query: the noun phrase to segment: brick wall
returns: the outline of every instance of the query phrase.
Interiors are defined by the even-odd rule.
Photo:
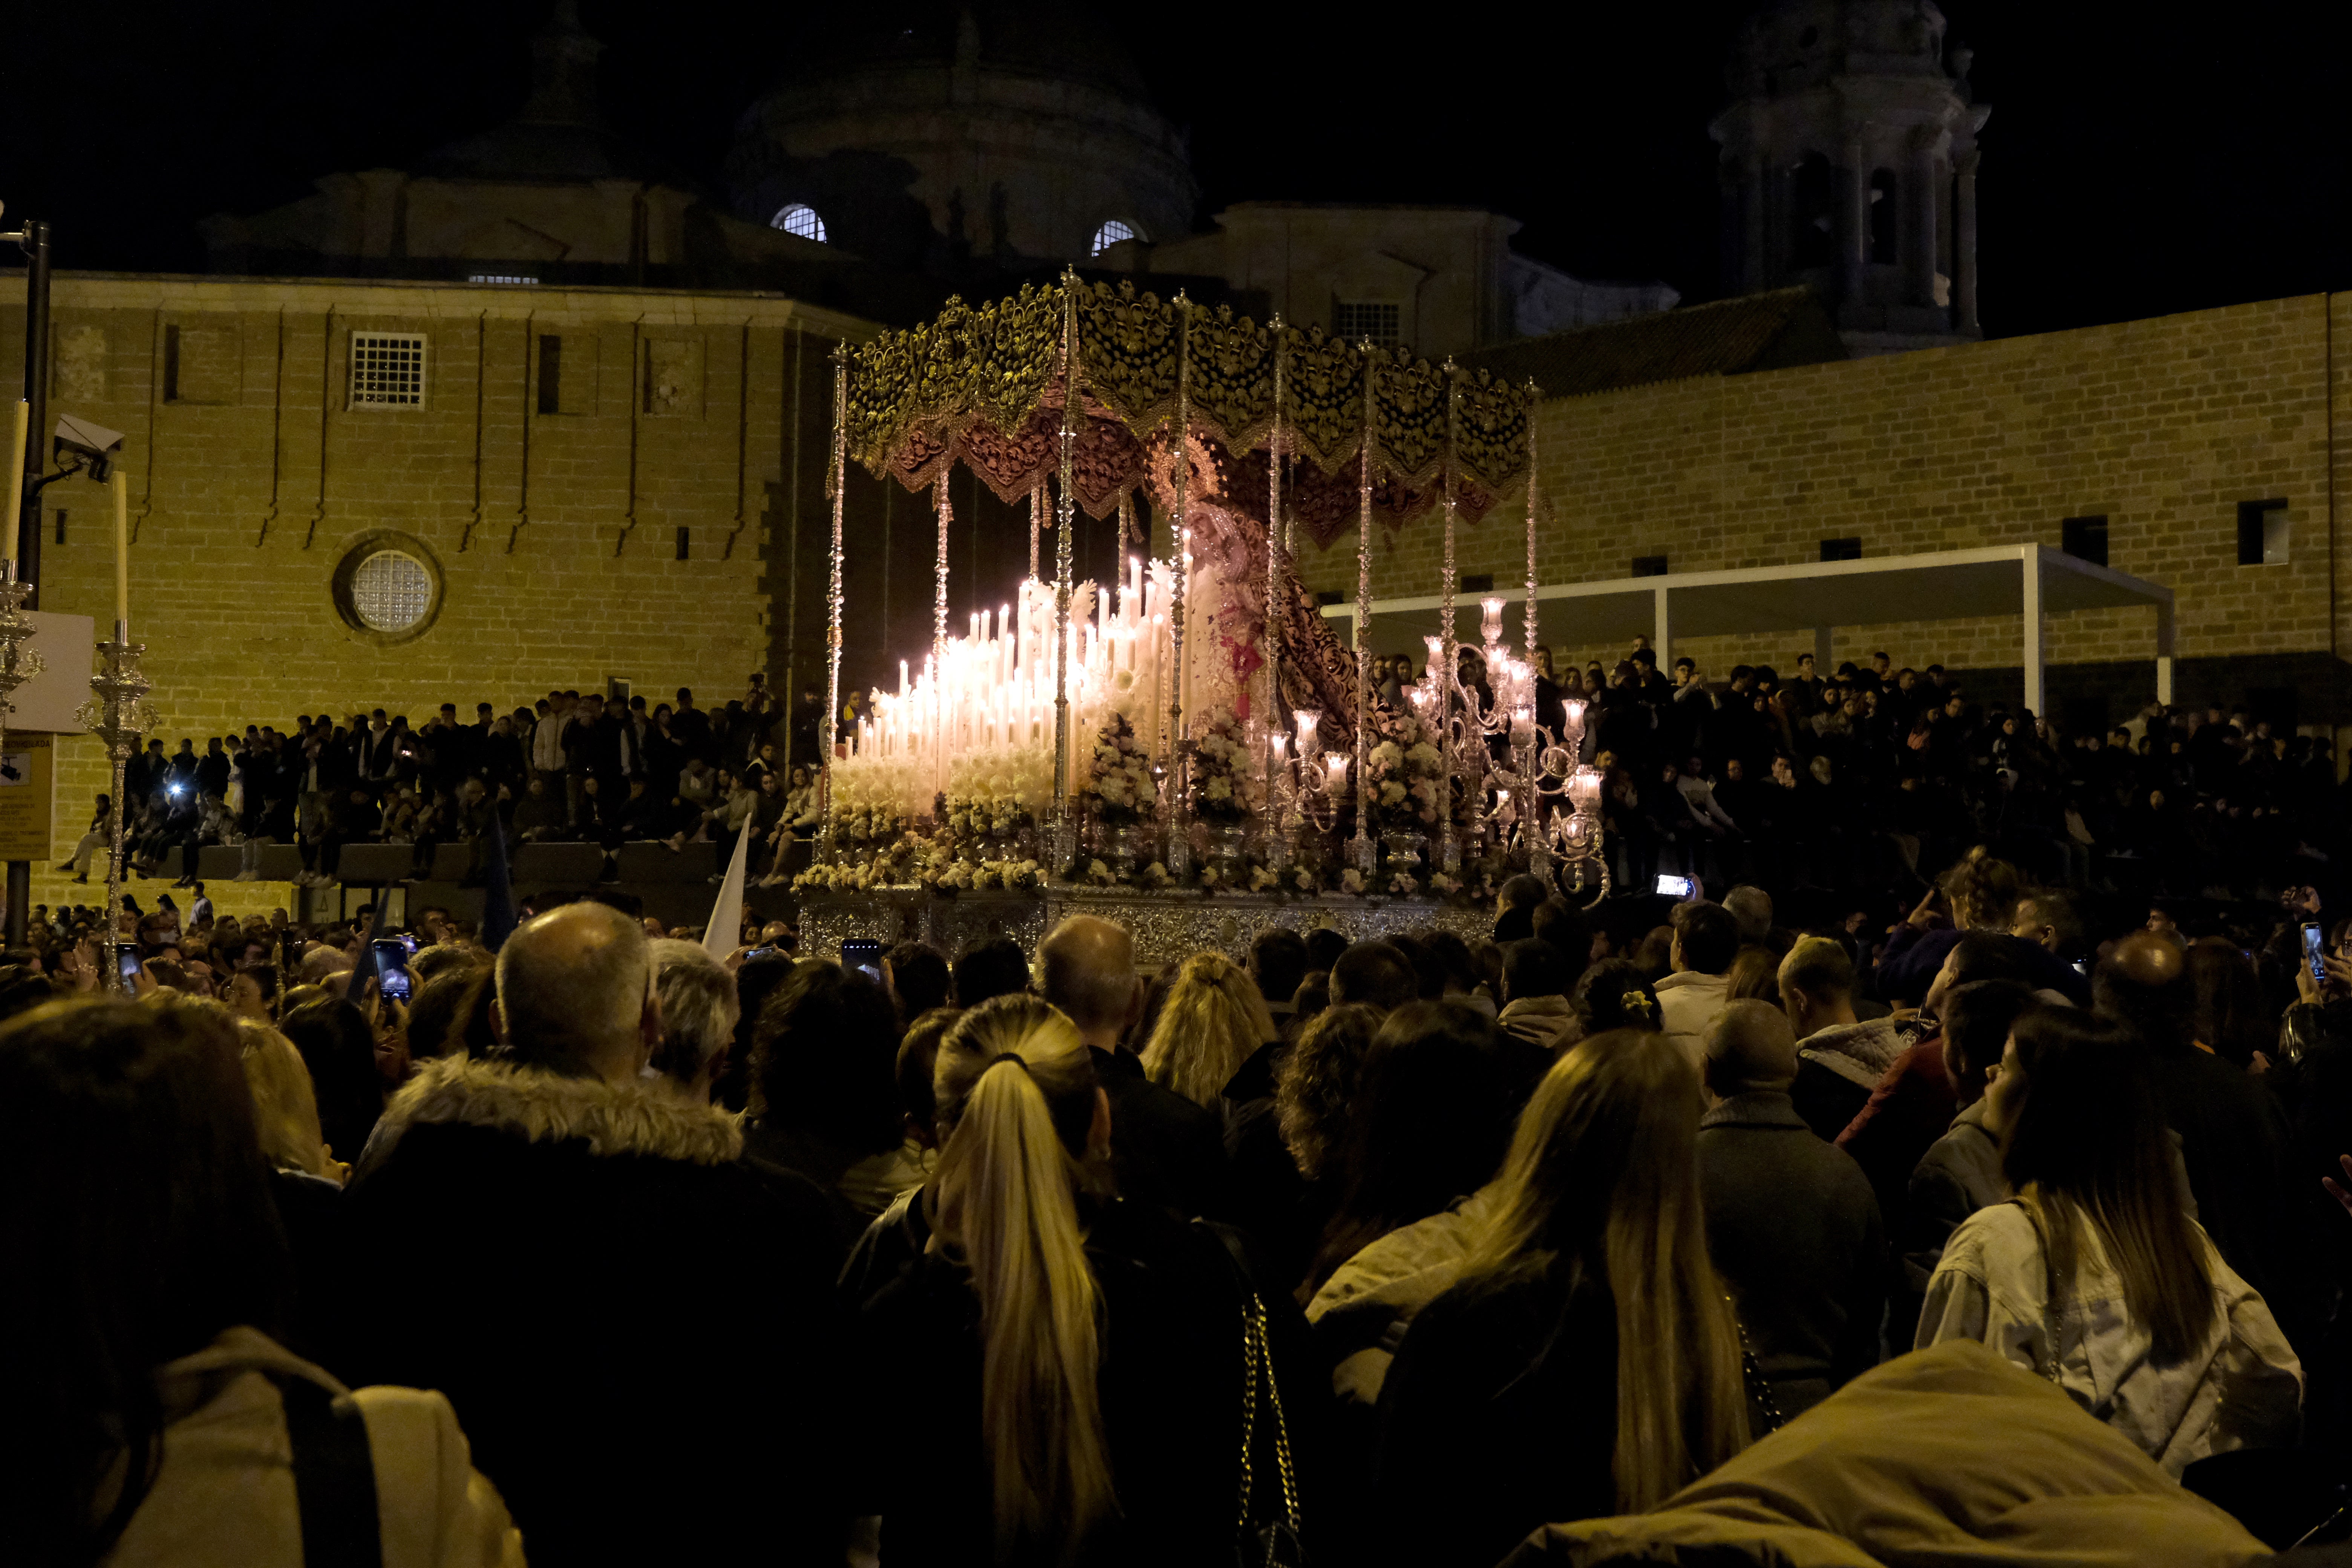
[[[822,651],[823,621],[789,642],[771,573],[792,558],[795,527],[822,561],[833,342],[871,332],[864,322],[777,298],[619,289],[529,289],[409,283],[294,282],[77,275],[57,280],[51,406],[125,431],[132,529],[131,616],[167,748],[246,725],[383,705],[421,723],[442,700],[515,707],[560,686],[587,689],[617,676],[656,701],[685,684],[708,700],[740,696],[749,672]],[[330,593],[336,565],[362,537],[383,531],[407,536],[442,575],[443,606],[429,631],[394,647],[344,621]],[[72,479],[46,492],[40,606],[111,620],[111,510],[101,488]],[[353,330],[425,334],[429,344],[425,405],[396,411],[350,406],[348,348]],[[92,741],[69,737],[60,749],[59,855],[76,837],[104,767]],[[22,364],[22,275],[0,284],[0,367]],[[559,409],[540,412],[540,338],[562,339]],[[43,875],[35,898],[53,903],[67,889]]]
[[[1665,554],[1675,574],[1816,561],[1821,540],[1860,536],[1866,557],[2060,541],[2063,518],[2105,514],[2112,567],[2170,586],[2178,595],[2178,655],[2186,658],[2339,649],[2352,565],[2334,545],[2331,393],[2347,370],[2332,356],[2334,341],[2352,326],[2352,296],[2309,296],[2034,337],[1731,377],[1712,377],[1547,402],[1538,416],[1540,487],[1549,513],[1538,540],[1538,574],[1547,584],[1625,578],[1634,555]],[[1883,647],[1899,663],[1992,668],[2018,663],[2021,626],[2016,617],[1840,628],[1833,657],[1858,660]],[[2047,654],[2053,663],[2153,658],[2153,609],[2053,616]],[[1424,596],[1438,592],[1443,532],[1433,514],[1375,542],[1375,595]],[[1524,580],[1523,510],[1509,503],[1459,537],[1459,570],[1492,574],[1507,596]],[[2286,500],[2293,556],[2285,565],[2237,564],[2237,503]],[[1675,645],[1717,674],[1738,660],[1790,667],[1811,637],[1694,638]],[[1310,587],[1354,592],[1354,534],[1302,563]],[[1622,657],[1625,647],[1570,637],[1575,658]],[[1475,605],[1459,625],[1475,637]]]

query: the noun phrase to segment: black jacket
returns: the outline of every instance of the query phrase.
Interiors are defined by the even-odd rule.
[[[1791,1418],[1876,1363],[1885,1272],[1885,1240],[1876,1197],[1860,1166],[1846,1152],[1817,1137],[1781,1091],[1737,1095],[1708,1110],[1702,1120],[1696,1144],[1710,1257],[1732,1292],[1749,1342],[1784,1415]]]
[[[429,1062],[388,1110],[346,1199],[355,1273],[343,1299],[355,1314],[331,1367],[352,1384],[383,1382],[440,1390],[452,1400],[478,1468],[504,1494],[535,1564],[676,1563],[839,1563],[846,1513],[840,1480],[845,1323],[830,1292],[830,1240],[773,1204],[737,1163],[740,1132],[727,1114],[652,1084],[616,1085],[489,1060]]]
[[[1176,1217],[1224,1216],[1229,1209],[1229,1179],[1219,1117],[1145,1078],[1139,1058],[1129,1052],[1089,1047],[1099,1082],[1109,1100],[1112,1123],[1111,1165],[1121,1197],[1158,1208]]]
[[[1615,1513],[1612,1465],[1617,1426],[1615,1306],[1607,1288],[1570,1260],[1545,1272],[1458,1285],[1424,1307],[1412,1322],[1381,1388],[1380,1444],[1372,1479],[1368,1562],[1404,1568],[1489,1568],[1539,1525]]]
[[[1239,1510],[1244,1283],[1223,1244],[1204,1226],[1181,1225],[1147,1206],[1114,1200],[1092,1210],[1085,1251],[1103,1300],[1099,1398],[1120,1511],[1076,1562],[1122,1568],[1184,1568],[1233,1560]],[[990,1470],[982,1443],[979,1304],[965,1268],[936,1251],[918,1258],[863,1306],[859,1365],[867,1384],[862,1405],[899,1434],[855,1443],[866,1458],[856,1493],[858,1507],[882,1515],[882,1558],[894,1568],[989,1564],[993,1555]],[[1286,1302],[1267,1301],[1277,1326],[1277,1373],[1295,1451],[1302,1458],[1318,1426],[1324,1373],[1301,1363]],[[1052,1557],[1033,1550],[1009,1558],[1013,1564],[1050,1564]]]

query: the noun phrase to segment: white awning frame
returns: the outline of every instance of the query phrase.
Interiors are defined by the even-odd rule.
[[[2155,696],[2163,704],[2172,702],[2175,605],[2171,589],[2041,545],[2019,545],[1889,557],[1538,586],[1539,640],[1603,643],[1646,634],[1663,664],[1671,665],[1675,637],[1754,636],[1811,631],[1817,663],[1829,664],[1832,629],[1840,626],[2021,615],[2025,705],[2040,714],[2043,709],[2047,616],[2078,610],[2151,605],[2156,609]],[[1438,595],[1374,600],[1375,630],[1385,616],[1412,623],[1398,642],[1406,648],[1440,631]],[[1523,647],[1524,587],[1513,592],[1456,595],[1457,637],[1465,611],[1475,638],[1480,597],[1504,597],[1510,645]],[[1353,623],[1351,602],[1323,606],[1326,618]]]

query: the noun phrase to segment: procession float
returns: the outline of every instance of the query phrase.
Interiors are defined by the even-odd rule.
[[[1146,964],[1206,948],[1239,953],[1265,925],[1331,925],[1352,938],[1433,926],[1484,934],[1499,883],[1527,871],[1580,899],[1606,891],[1598,772],[1585,763],[1583,703],[1539,704],[1536,661],[1535,391],[1382,349],[1066,275],[989,305],[950,304],[935,321],[835,352],[827,710],[842,712],[844,498],[849,463],[931,498],[940,537],[930,647],[902,663],[895,688],[877,688],[827,760],[814,862],[796,880],[805,952],[833,954],[845,937],[925,938],[951,952],[973,937],[1006,933],[1030,945],[1066,912],[1085,908],[1129,924]],[[1378,694],[1370,653],[1374,530],[1443,527],[1440,626],[1419,679]],[[950,473],[961,463],[1007,502],[1028,500],[1030,572],[1003,607],[949,624]],[[1477,644],[1454,638],[1455,531],[1494,513],[1520,513],[1528,541],[1522,647],[1506,643],[1504,599],[1485,599]],[[1352,527],[1358,537],[1353,647],[1342,646],[1295,571],[1297,548],[1329,546]],[[1073,527],[1079,508],[1138,542],[1117,582],[1072,581]],[[1140,510],[1168,521],[1166,554],[1148,559]]]

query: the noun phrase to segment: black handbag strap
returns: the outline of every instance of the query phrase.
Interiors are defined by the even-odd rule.
[[[382,1545],[374,1469],[363,1418],[355,1400],[338,1401],[327,1389],[307,1379],[289,1376],[277,1379],[285,1408],[306,1568],[382,1568]]]

